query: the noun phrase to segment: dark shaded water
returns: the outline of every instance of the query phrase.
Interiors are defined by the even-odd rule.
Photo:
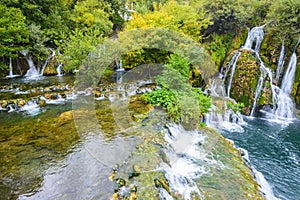
[[[300,121],[297,120],[289,124],[279,124],[261,119],[246,119],[248,125],[244,126],[245,132],[241,133],[223,131],[222,133],[225,137],[234,141],[236,146],[246,149],[249,153],[249,157],[252,165],[263,174],[271,186],[276,197],[285,200],[293,200],[300,199],[300,154]]]

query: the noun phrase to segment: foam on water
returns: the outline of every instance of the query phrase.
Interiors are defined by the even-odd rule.
[[[40,113],[41,109],[37,103],[33,101],[28,101],[30,102],[27,102],[24,106],[20,108],[20,111],[22,111],[32,116],[38,115]]]
[[[203,143],[206,137],[202,134],[195,130],[193,131],[187,131],[180,125],[174,124],[169,125],[164,138],[168,143],[165,152],[171,164],[162,163],[158,170],[162,170],[166,173],[165,176],[168,179],[170,187],[172,191],[181,195],[186,200],[191,199],[192,195],[196,195],[200,198],[204,198],[200,191],[195,181],[195,180],[199,178],[204,174],[209,172],[205,169],[209,165],[218,166],[222,168],[224,167],[224,165],[210,157],[210,155],[200,148],[199,144]],[[202,163],[201,165],[198,163]]]
[[[272,190],[272,188],[265,178],[262,173],[256,170],[254,166],[252,166],[250,161],[248,151],[242,148],[238,148],[242,154],[243,159],[246,164],[250,167],[258,184],[260,185],[260,189],[261,191],[264,195],[266,199],[267,200],[281,200],[276,197],[275,196]]]

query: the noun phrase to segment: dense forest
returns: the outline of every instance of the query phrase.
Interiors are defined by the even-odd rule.
[[[30,1],[10,0],[0,2],[1,15],[0,28],[0,76],[4,77],[9,74],[25,75],[32,64],[41,75],[53,75],[57,73],[56,68],[60,64],[64,73],[74,73],[80,69],[88,54],[97,48],[100,43],[117,34],[135,29],[163,28],[175,31],[192,39],[207,50],[215,64],[215,73],[229,61],[225,59],[231,56],[233,51],[242,46],[247,36],[247,31],[256,26],[267,25],[264,29],[266,35],[260,49],[261,58],[275,72],[282,41],[287,48],[286,58],[291,55],[300,36],[300,17],[299,12],[300,2],[295,0],[277,0],[273,1],[267,0],[235,1],[231,0],[225,1],[215,0],[211,1],[201,0],[176,1],[172,0],[142,0],[130,1],[106,0],[102,1],[94,0],[82,0]],[[201,72],[184,58],[178,57],[174,53],[163,50],[150,48],[143,48],[122,54],[122,66],[127,70],[146,63],[159,63],[164,64],[168,63],[190,79],[195,87],[205,87],[205,83],[201,79]],[[241,95],[242,91],[230,91],[237,101],[242,103],[247,107],[242,112],[250,115],[250,106],[254,103],[247,100],[253,94],[258,80],[246,83],[252,86],[253,93]],[[300,100],[297,96],[300,91],[300,86],[299,82],[300,70],[297,71],[292,94],[295,98],[296,103],[299,108]],[[112,75],[117,65],[113,64],[104,73],[104,79]],[[262,106],[269,103],[267,92],[259,101]],[[246,67],[246,73],[251,74],[250,68]],[[146,40],[152,38],[151,33]],[[248,65],[244,62],[239,65]],[[279,85],[279,80],[274,84]],[[123,41],[129,38],[123,37]],[[50,55],[55,55],[55,59]]]
[[[295,0],[277,0],[273,1],[267,0],[260,1],[256,0],[246,1],[223,1],[217,0],[209,1],[201,0],[197,1],[191,0],[186,1],[164,0],[137,0],[133,1],[127,0],[106,0],[102,1],[94,0],[59,0],[53,1],[8,0],[0,2],[1,16],[0,26],[1,30],[0,34],[0,68],[2,76],[8,75],[9,58],[21,57],[20,51],[27,50],[32,57],[36,65],[40,65],[50,54],[48,47],[61,52],[60,58],[63,62],[65,72],[70,72],[74,69],[78,69],[88,53],[100,42],[118,32],[135,28],[152,27],[162,27],[179,31],[193,38],[198,42],[205,45],[212,55],[219,68],[228,52],[234,45],[238,46],[242,43],[245,36],[245,29],[258,25],[269,23],[266,28],[266,32],[272,32],[272,38],[268,38],[269,42],[264,49],[268,50],[281,43],[283,39],[292,44],[299,38],[300,27],[299,12],[300,2]],[[135,59],[146,60],[138,56],[146,56],[136,51]],[[127,63],[128,67],[133,63]]]

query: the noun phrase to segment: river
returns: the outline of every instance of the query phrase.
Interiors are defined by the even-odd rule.
[[[252,118],[246,118],[247,125],[244,126],[244,132],[229,132],[223,131],[222,133],[225,137],[234,141],[236,146],[247,150],[249,154],[249,158],[253,166],[264,175],[266,179],[273,189],[274,195],[278,198],[284,200],[295,200],[300,198],[300,163],[300,121],[296,120],[288,124],[282,123],[282,124],[258,118],[250,119]]]
[[[38,80],[14,79],[4,80],[0,82],[2,86],[0,96],[18,99],[17,102],[6,101],[9,105],[7,110],[0,110],[0,189],[1,199],[109,199],[113,193],[114,183],[108,179],[113,166],[131,155],[128,153],[140,143],[140,135],[124,135],[119,132],[113,117],[109,99],[96,101],[97,115],[102,127],[106,127],[101,137],[97,132],[88,132],[84,135],[78,135],[71,112],[72,108],[72,95],[68,87],[72,88],[73,77],[45,77]],[[234,141],[236,146],[246,149],[249,153],[250,160],[255,169],[262,173],[271,186],[276,197],[285,200],[292,200],[299,199],[300,195],[299,177],[300,171],[299,161],[300,157],[300,121],[296,120],[288,124],[281,124],[262,119],[244,117],[247,124],[243,126],[244,132],[221,132],[225,137]],[[28,102],[21,109],[13,108],[24,99]],[[38,106],[38,102],[45,99],[47,106]],[[144,132],[145,126],[144,124],[138,132]],[[151,117],[161,121],[158,117]],[[113,162],[108,162],[113,157]],[[221,187],[220,192],[224,192]]]

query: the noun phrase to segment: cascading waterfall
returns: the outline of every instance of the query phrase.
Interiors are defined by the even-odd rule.
[[[246,124],[245,123],[242,116],[239,112],[235,112],[232,110],[227,108],[227,101],[229,101],[233,103],[233,104],[237,103],[229,97],[225,97],[224,98],[225,94],[224,82],[220,79],[222,77],[214,79],[212,83],[208,89],[212,98],[212,105],[209,113],[205,114],[204,118],[204,122],[210,127],[218,129],[224,129],[230,131],[243,132],[243,127],[242,129],[241,125]]]
[[[56,68],[57,74],[57,76],[63,76],[62,71],[62,63],[59,63],[58,67]]]
[[[264,63],[260,57],[259,51],[260,49],[261,44],[264,38],[264,33],[263,29],[265,26],[264,24],[263,26],[255,27],[250,30],[249,30],[247,38],[244,45],[240,48],[243,49],[250,50],[255,52],[256,57],[258,60],[260,64],[260,70],[261,74],[256,87],[252,109],[249,116],[253,116],[255,112],[257,104],[257,102],[259,99],[261,92],[263,88],[264,81],[267,77],[268,78],[270,82],[272,93],[272,97],[273,105],[275,105],[277,101],[276,89],[277,89],[275,85],[273,85],[273,78],[271,69],[270,69],[264,65]],[[224,77],[224,82],[226,78],[230,69],[231,69],[231,72],[227,88],[227,97],[230,97],[230,93],[232,85],[232,82],[236,67],[236,64],[240,54],[240,51],[237,51],[227,66],[226,71]],[[283,57],[282,60],[284,59]]]
[[[258,101],[261,93],[263,84],[266,77],[269,78],[271,88],[272,96],[272,104],[275,105],[276,105],[277,101],[277,95],[276,91],[279,89],[273,84],[273,81],[272,72],[270,68],[268,68],[265,66],[263,61],[262,61],[258,52],[256,52],[256,56],[260,64],[260,69],[261,75],[258,82],[255,93],[254,101],[250,115],[251,116],[253,116],[254,115],[257,104]]]
[[[284,62],[285,54],[284,42],[283,40],[282,45],[279,58],[276,71],[276,75],[275,79],[277,84],[278,85],[281,75],[283,71]]]
[[[10,77],[15,77],[15,75],[13,73],[12,58],[10,56],[9,61],[9,75],[5,77],[12,78]]]
[[[253,28],[248,32],[248,36],[242,49],[253,50],[257,59],[260,64],[260,70],[261,74],[258,80],[255,92],[253,104],[251,109],[250,116],[254,116],[259,98],[263,89],[263,86],[265,79],[268,79],[270,83],[270,87],[272,94],[272,101],[273,109],[267,111],[271,114],[274,114],[276,119],[281,118],[293,118],[294,116],[293,112],[294,108],[292,99],[290,97],[291,92],[297,65],[296,51],[294,50],[285,74],[282,81],[281,88],[273,84],[273,76],[271,68],[266,67],[260,56],[259,52],[261,44],[264,38],[264,33],[263,29],[265,25],[263,26]],[[227,90],[227,97],[229,97],[233,78],[235,71],[237,61],[240,54],[238,50],[227,66],[226,71],[224,77],[224,82],[231,68],[231,73],[229,78]],[[276,83],[278,84],[282,75],[283,70],[284,66],[285,53],[284,42],[282,44],[278,61],[275,78]]]
[[[273,105],[275,105],[276,101],[276,88],[273,84],[273,82],[272,71],[264,65],[264,63],[260,57],[259,51],[260,49],[261,44],[264,38],[264,33],[263,29],[265,26],[265,25],[258,27],[256,27],[252,28],[248,33],[248,35],[244,47],[243,45],[243,49],[247,49],[252,50],[255,52],[256,57],[258,60],[260,64],[260,69],[261,75],[258,81],[258,83],[255,92],[254,101],[251,112],[250,111],[250,116],[253,116],[255,112],[257,104],[257,102],[259,99],[262,89],[263,84],[266,77],[268,77],[269,78],[272,92],[272,97]]]
[[[40,71],[39,75],[40,74],[41,77],[43,75],[44,71],[48,64],[51,59],[56,55],[55,52],[56,51],[54,51],[50,48],[48,49],[51,51],[51,55],[49,56],[48,57],[45,61],[41,70]]]
[[[122,83],[123,81],[123,75],[125,71],[125,70],[122,65],[122,60],[120,59],[121,60],[116,59],[116,61],[117,69],[115,70],[116,76],[116,82],[118,83]]]
[[[224,77],[225,77],[224,80],[225,82],[225,79],[230,69],[231,69],[231,73],[230,75],[229,82],[227,90],[227,97],[230,97],[230,93],[233,77],[235,72],[236,66],[237,61],[241,53],[238,51],[237,51],[229,63],[226,68],[226,71]]]
[[[28,50],[23,50],[19,52],[25,57],[25,58],[28,64],[29,68],[26,73],[25,76],[26,77],[32,78],[36,77],[43,76],[44,71],[48,64],[52,57],[53,58],[55,56],[55,52],[50,48],[48,49],[52,52],[51,54],[45,61],[42,67],[42,68],[37,67],[35,66],[31,56],[29,55],[28,54]]]
[[[259,52],[261,44],[264,38],[264,33],[263,29],[265,26],[264,24],[263,26],[255,27],[251,29],[248,33],[248,35],[244,45],[243,48],[244,49],[254,50],[255,52]],[[253,49],[253,45],[255,44],[255,46]]]
[[[278,97],[277,108],[275,112],[275,115],[276,119],[285,118],[293,118],[294,116],[294,107],[292,99],[290,97],[294,80],[295,78],[295,74],[297,66],[297,61],[296,52],[294,51],[291,57],[285,74],[282,81],[281,87],[279,91]]]
[[[39,72],[36,68],[33,61],[31,56],[27,55],[28,51],[29,50],[21,50],[20,52],[25,58],[28,64],[29,68],[26,73],[25,76],[26,77],[35,77],[39,76]]]
[[[255,54],[257,55],[259,55],[259,53],[258,53],[262,42],[264,38],[264,34],[263,29],[265,25],[262,26],[258,27],[255,27],[250,30],[249,30],[247,38],[244,45],[240,48],[243,49],[252,50],[257,53]],[[227,97],[230,97],[230,92],[232,84],[233,77],[235,72],[236,66],[237,61],[241,53],[239,52],[241,51],[237,51],[228,64],[226,68],[226,71],[224,77],[224,83],[228,74],[230,69],[231,69],[231,75],[230,73],[229,83],[227,87]],[[221,69],[221,74],[223,70],[224,69]],[[264,65],[261,67],[265,68]],[[254,49],[253,47],[254,44]]]
[[[166,154],[168,158],[169,164],[162,163],[161,168],[166,173],[165,177],[168,179],[171,190],[181,195],[186,200],[190,200],[193,194],[202,199],[203,197],[196,184],[195,179],[200,178],[203,174],[207,173],[204,165],[200,167],[197,163],[205,160],[209,164],[215,164],[215,160],[211,160],[207,158],[207,153],[199,148],[198,144],[204,142],[205,136],[195,130],[193,131],[187,131],[180,125],[172,124],[168,126],[168,130],[165,135],[165,139],[168,143],[171,149],[166,149]],[[170,199],[166,192],[160,191],[161,199]]]

